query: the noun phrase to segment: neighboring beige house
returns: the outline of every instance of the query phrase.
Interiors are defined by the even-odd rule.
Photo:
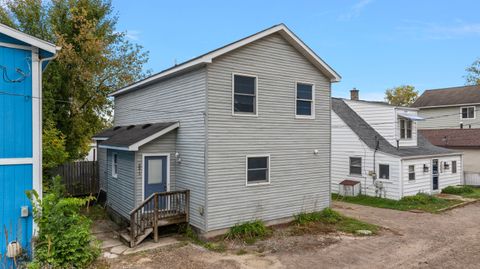
[[[480,173],[480,120],[479,116],[480,102],[480,85],[474,85],[440,89],[426,90],[416,101],[411,107],[419,109],[418,114],[426,120],[418,123],[418,129],[432,144],[443,147],[458,150],[464,152],[464,169],[466,173],[473,172]]]

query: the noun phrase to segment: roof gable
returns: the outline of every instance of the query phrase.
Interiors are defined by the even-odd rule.
[[[0,33],[7,37],[0,38],[0,43],[4,42],[5,43],[9,43],[18,45],[23,46],[28,45],[39,48],[41,50],[48,52],[55,55],[57,51],[61,49],[53,44],[22,32],[7,26],[3,24],[0,24]]]
[[[373,150],[377,149],[379,151],[388,154],[401,157],[409,157],[448,154],[455,154],[455,152],[447,149],[435,146],[430,143],[420,134],[418,134],[418,140],[417,147],[403,147],[397,148],[392,145],[372,127],[340,98],[332,98],[332,110],[367,146]],[[336,127],[340,129],[345,127]]]
[[[256,41],[272,34],[278,33],[285,39],[317,68],[333,82],[338,82],[342,77],[337,73],[312,50],[291,31],[283,24],[279,24],[267,29],[212,51],[170,68],[118,90],[111,94],[110,96],[114,96],[131,91],[159,80],[193,68],[197,66],[212,63],[213,59]]]
[[[426,90],[411,106],[420,108],[425,107],[432,107],[453,106],[469,104],[476,104],[480,103],[480,85],[474,85],[470,86],[465,86],[430,90]]]

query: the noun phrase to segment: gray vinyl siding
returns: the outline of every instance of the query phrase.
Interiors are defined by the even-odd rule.
[[[199,209],[205,207],[205,174],[204,170],[205,150],[205,120],[204,116],[206,101],[206,69],[202,67],[182,75],[176,76],[126,94],[115,96],[115,112],[114,119],[115,125],[123,125],[147,123],[180,121],[180,126],[177,131],[176,144],[176,150],[182,158],[182,163],[176,166],[176,189],[187,189],[191,190],[190,223],[194,226],[204,231],[204,218],[200,214]]]
[[[208,231],[226,228],[238,223],[255,219],[272,220],[291,216],[302,211],[320,210],[329,205],[330,127],[330,81],[279,35],[274,34],[216,59],[208,67],[208,217]],[[258,117],[232,116],[232,73],[243,73],[258,76]],[[246,187],[246,154],[270,154],[271,183],[267,185]],[[295,119],[295,82],[315,82],[315,119]],[[314,155],[315,148],[319,151],[319,155]]]
[[[98,158],[97,156],[99,171],[99,177],[100,189],[106,191],[107,185],[107,149],[97,147],[97,152]]]
[[[476,106],[475,113],[475,119],[461,119],[461,106],[457,106],[455,107],[426,108],[421,108],[418,113],[419,116],[426,118],[426,120],[418,122],[418,129],[455,129],[459,128],[461,122],[463,122],[465,128],[469,128],[468,124],[472,124],[472,128],[479,128],[480,126],[478,123],[479,118],[479,112],[480,106]]]
[[[122,151],[107,149],[107,164],[106,168],[107,174],[107,194],[108,200],[107,202],[110,208],[124,217],[130,219],[129,213],[134,207],[134,177],[135,169],[134,164],[135,156],[134,152]],[[112,175],[112,159],[113,153],[117,153],[118,169],[118,175],[115,179]]]
[[[143,181],[144,183],[143,169],[144,161],[143,163],[144,154],[168,154],[170,161],[170,179],[169,190],[176,190],[175,184],[176,180],[176,163],[175,159],[176,145],[176,130],[173,131],[142,146],[139,149],[135,154],[135,165],[137,172],[135,175],[135,180],[136,184],[135,188],[136,198],[136,205],[139,205],[143,200]]]

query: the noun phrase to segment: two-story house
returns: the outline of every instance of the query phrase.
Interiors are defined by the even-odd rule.
[[[106,191],[108,208],[128,220],[133,220],[132,209],[143,205],[147,198],[156,193],[189,190],[188,221],[202,233],[210,235],[242,222],[254,220],[273,221],[285,220],[303,211],[320,210],[330,205],[330,103],[331,83],[339,81],[341,77],[282,23],[171,68],[112,93],[115,100],[114,123],[115,127],[99,134],[95,138],[99,143],[98,159],[102,170],[102,189]],[[156,203],[165,209],[176,203],[166,198]]]
[[[419,109],[419,115],[425,118],[425,121],[420,122],[418,126],[421,132],[432,144],[460,151],[464,154],[464,168],[466,173],[480,173],[480,121],[479,117],[480,101],[480,85],[473,85],[441,89],[427,90],[418,98],[412,106]]]
[[[461,184],[463,162],[461,153],[432,145],[417,131],[418,125],[423,119],[415,108],[393,106],[383,102],[364,101],[358,99],[358,91],[353,89],[351,99],[332,98],[332,150],[331,187],[333,193],[343,193],[346,185],[359,185],[361,193],[372,196],[379,196],[398,200],[405,196],[414,195],[418,193],[435,193],[448,186]]]

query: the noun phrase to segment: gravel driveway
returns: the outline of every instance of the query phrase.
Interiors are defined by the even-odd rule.
[[[472,204],[439,214],[417,213],[406,212],[335,202],[334,209],[346,215],[370,222],[387,228],[377,236],[365,237],[312,235],[288,239],[289,248],[271,253],[241,255],[215,253],[190,245],[133,256],[127,256],[112,263],[112,268],[277,268],[480,268],[480,203]]]

